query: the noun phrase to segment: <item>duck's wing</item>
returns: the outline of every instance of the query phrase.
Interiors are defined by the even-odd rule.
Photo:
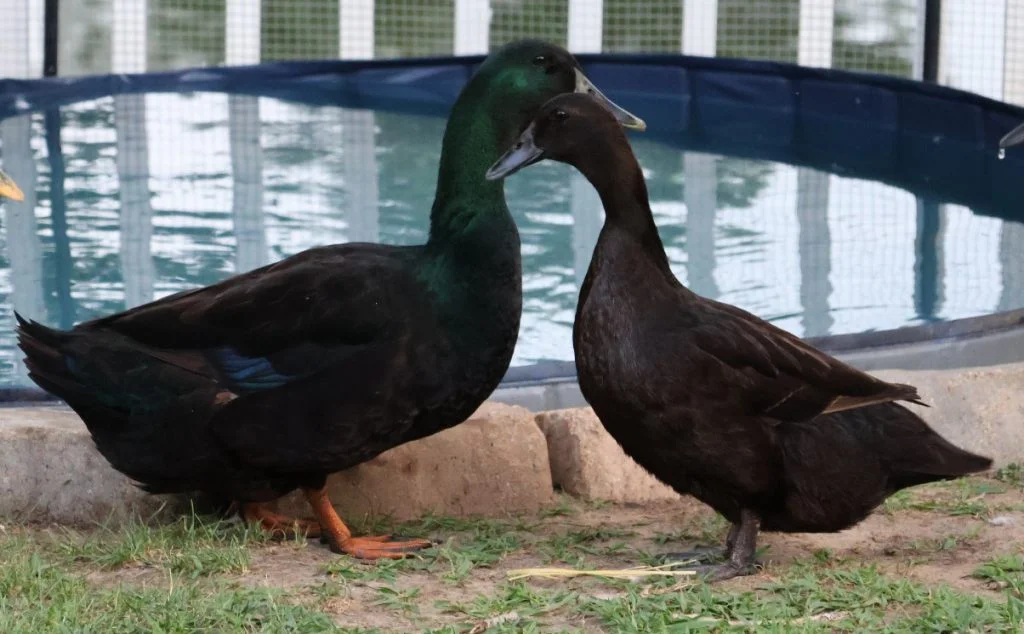
[[[408,265],[411,248],[365,244],[346,244],[307,251],[272,265],[199,289],[181,293],[111,316],[83,324],[79,329],[110,329],[144,344],[160,360],[213,378],[236,395],[269,390],[310,375],[369,344],[399,337],[411,313],[408,305],[422,298]]]
[[[734,381],[735,391],[757,415],[780,421],[806,420],[823,413],[836,412],[882,402],[901,400],[922,404],[914,386],[886,382],[860,371],[817,349],[795,336],[741,309],[723,303],[701,298],[688,301],[686,336],[690,339],[690,343],[710,358],[726,376]]]

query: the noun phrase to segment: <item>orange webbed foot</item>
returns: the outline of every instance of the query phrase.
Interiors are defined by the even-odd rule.
[[[321,541],[327,543],[332,551],[338,554],[346,554],[353,557],[370,560],[381,559],[399,559],[407,557],[420,550],[434,546],[430,540],[403,538],[389,535],[354,537],[349,529],[337,514],[330,502],[325,489],[305,489],[307,499],[322,528]]]
[[[329,540],[329,544],[332,551],[338,554],[346,554],[355,558],[372,560],[385,558],[390,559],[399,559],[407,557],[421,550],[433,547],[434,543],[426,539],[398,538],[394,539],[390,536],[367,536],[365,537],[351,537],[336,544]]]

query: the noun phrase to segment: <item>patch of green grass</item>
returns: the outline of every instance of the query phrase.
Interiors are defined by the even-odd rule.
[[[340,631],[327,616],[292,602],[286,594],[263,588],[244,588],[188,581],[168,571],[166,587],[138,588],[122,585],[101,589],[43,557],[32,539],[8,539],[0,543],[0,632],[7,634],[25,634],[43,632],[121,633],[158,632],[165,634],[183,634],[195,632],[332,632]]]
[[[695,542],[707,545],[720,545],[724,543],[729,523],[726,519],[717,514],[702,514],[690,520],[687,525],[677,530],[667,533],[656,532],[652,539],[656,544],[661,545],[672,543],[691,543]]]
[[[952,534],[939,537],[918,539],[911,542],[908,546],[908,550],[924,553],[949,552],[968,545],[975,541],[982,529],[982,526],[977,526],[966,532],[961,534]]]
[[[1019,599],[1024,599],[1024,554],[1014,554],[1000,557],[989,561],[980,566],[972,575],[976,578],[983,579],[992,586],[999,589],[1005,589]]]
[[[875,631],[897,634],[924,632],[1019,632],[1024,626],[1024,602],[1010,590],[1005,601],[958,592],[945,586],[929,587],[904,578],[888,575],[876,568],[837,558],[822,550],[812,558],[787,570],[781,578],[764,582],[753,590],[732,590],[727,586],[685,582],[667,578],[641,584],[608,579],[602,585],[615,591],[595,591],[592,584],[581,590],[580,583],[559,584],[557,589],[532,585],[521,581],[504,583],[490,594],[459,602],[439,602],[438,607],[446,612],[481,620],[514,613],[519,620],[515,628],[495,627],[487,631],[550,631],[550,621],[575,622],[586,618],[587,630],[634,632],[810,632],[852,632]],[[994,563],[986,575],[995,578],[1024,569],[1024,561],[1013,559]]]
[[[601,526],[581,528],[558,534],[537,543],[536,547],[545,563],[563,562],[578,566],[582,564],[586,555],[606,555],[624,551],[629,547],[623,542],[619,541],[606,548],[599,547],[596,543],[632,536],[636,532],[608,527]]]
[[[475,569],[490,567],[498,563],[509,553],[521,548],[519,524],[499,520],[440,517],[427,517],[417,522],[407,523],[393,528],[395,534],[419,535],[432,535],[440,531],[453,535],[446,542],[436,547],[424,550],[412,557],[399,560],[381,560],[374,562],[361,562],[347,558],[340,558],[327,564],[324,569],[327,574],[343,579],[347,582],[368,583],[372,582],[395,583],[398,573],[421,571],[430,574],[438,574],[448,583],[460,583],[468,578]]]
[[[546,519],[556,517],[566,517],[575,515],[577,511],[573,504],[571,503],[569,498],[562,496],[556,504],[544,509],[540,513],[540,519]],[[593,509],[602,508],[608,504],[602,501],[592,501],[590,504]]]
[[[337,557],[323,567],[325,573],[331,577],[346,584],[351,583],[364,584],[379,583],[392,584],[397,581],[397,575],[402,572],[407,572],[424,566],[423,562],[414,558],[396,560],[392,559],[382,559],[374,561],[364,561],[348,557]]]
[[[70,531],[53,543],[53,548],[63,557],[78,563],[112,569],[134,564],[147,565],[194,577],[226,572],[243,572],[250,562],[250,546],[265,543],[267,537],[263,532],[243,523],[232,524],[203,518],[190,514],[171,524],[152,526],[136,519],[116,528],[105,527],[86,536]]]
[[[413,614],[418,612],[418,607],[417,602],[420,596],[420,588],[415,588],[403,590],[397,590],[386,586],[377,588],[377,598],[373,600],[373,604],[384,608],[409,614]]]
[[[1024,464],[1020,463],[1011,463],[997,470],[995,474],[995,478],[1000,481],[1010,485],[1016,488],[1024,488]]]
[[[898,511],[909,510],[943,513],[947,515],[981,517],[990,514],[995,508],[987,499],[987,495],[1005,493],[1005,488],[990,481],[965,478],[953,481],[931,484],[902,490],[889,497],[883,505],[884,512],[891,514]]]
[[[461,614],[478,619],[486,619],[497,615],[515,612],[521,618],[535,618],[570,607],[574,607],[577,601],[577,594],[567,590],[557,590],[553,591],[536,588],[520,581],[501,583],[492,595],[480,595],[464,602],[437,601],[436,606],[446,613]]]
[[[697,584],[672,592],[646,592],[631,584],[622,595],[606,599],[580,597],[579,609],[612,631],[654,632],[663,631],[768,632],[859,632],[873,630],[902,634],[917,632],[976,631],[1017,632],[1024,618],[1024,603],[1011,598],[1006,603],[958,593],[947,588],[928,588],[904,579],[892,579],[873,567],[804,565],[795,567],[782,579],[753,591],[723,591],[720,586]]]

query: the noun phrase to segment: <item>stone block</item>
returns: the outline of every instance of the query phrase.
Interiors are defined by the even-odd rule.
[[[551,464],[553,483],[568,493],[586,499],[606,500],[621,503],[640,503],[680,498],[677,493],[634,462],[608,433],[590,408],[574,408],[543,412],[537,415],[537,422],[547,438],[549,460]]]
[[[419,517],[425,514],[501,516],[514,513],[535,511],[552,502],[554,497],[545,439],[529,411],[520,407],[488,402],[464,423],[429,437],[392,449],[365,463],[330,477],[328,482],[329,496],[343,519],[385,515],[401,520]],[[309,517],[309,508],[300,493],[294,493],[276,502],[277,510],[298,517]]]
[[[928,407],[908,405],[926,421],[932,428],[957,446],[992,458],[996,467],[1015,462],[1024,462],[1024,362],[995,366],[949,370],[882,370],[871,373],[885,380],[914,385]]]
[[[139,489],[125,476],[113,469],[96,449],[87,429],[75,413],[63,407],[0,407],[0,518],[10,521],[35,521],[82,524],[122,520],[135,514],[145,518],[163,508],[176,506],[180,500],[175,497],[149,495]]]

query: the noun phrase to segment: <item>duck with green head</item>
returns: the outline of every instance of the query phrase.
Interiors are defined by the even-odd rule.
[[[465,420],[495,388],[510,364],[521,315],[520,237],[504,200],[503,185],[484,179],[485,172],[550,97],[575,90],[597,94],[569,52],[544,42],[514,42],[488,57],[457,98],[446,129],[428,243],[404,247],[354,243],[312,249],[266,267],[60,332],[19,318],[19,340],[33,381],[64,400],[84,419],[100,452],[118,469],[154,493],[202,491],[238,501],[244,517],[282,535],[294,528],[323,538],[334,551],[364,558],[397,557],[431,544],[423,540],[394,541],[384,537],[354,537],[336,513],[325,492],[326,475],[357,465],[391,448],[453,426]],[[262,505],[296,488],[303,490],[317,521],[302,523],[274,514]],[[622,124],[642,128],[644,123],[600,96]]]

